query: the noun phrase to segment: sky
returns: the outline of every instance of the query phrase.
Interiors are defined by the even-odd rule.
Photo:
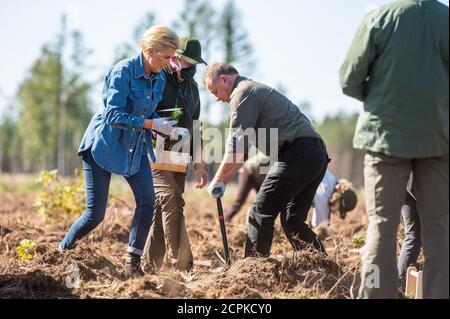
[[[295,103],[307,101],[311,104],[310,115],[319,122],[327,115],[331,115],[341,112],[351,113],[361,111],[361,103],[342,94],[339,85],[338,71],[357,29],[366,13],[380,5],[390,2],[390,0],[282,0],[272,1],[244,0],[246,1],[234,1],[241,14],[241,24],[248,33],[253,49],[257,67],[251,78],[272,86],[285,88],[287,96]],[[60,28],[61,15],[65,12],[70,12],[72,24],[84,34],[86,47],[94,49],[88,64],[93,66],[91,76],[96,79],[103,77],[112,62],[115,48],[123,42],[132,40],[133,29],[148,11],[154,11],[158,23],[171,25],[184,6],[184,0],[157,1],[131,0],[126,1],[110,0],[35,0],[0,0],[0,116],[6,112],[8,103],[14,97],[21,82],[27,75],[34,61],[40,55],[42,46],[54,39]],[[101,101],[101,87],[97,86],[92,93],[94,105],[99,108]],[[225,0],[211,1],[216,8],[221,8]],[[206,67],[200,66],[198,72],[203,73]],[[449,0],[442,0],[441,3],[449,4]]]

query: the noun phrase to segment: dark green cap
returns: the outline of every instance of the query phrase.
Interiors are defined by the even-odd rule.
[[[177,54],[183,57],[188,63],[192,64],[196,64],[203,63],[206,65],[208,64],[202,59],[201,54],[201,46],[200,42],[196,38],[190,37],[182,37],[180,40],[180,48],[181,49],[177,50]]]

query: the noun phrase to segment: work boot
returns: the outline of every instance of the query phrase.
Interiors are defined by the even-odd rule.
[[[125,272],[128,277],[140,277],[145,275],[141,268],[141,260],[140,256],[133,254],[130,253],[128,257],[125,258]]]

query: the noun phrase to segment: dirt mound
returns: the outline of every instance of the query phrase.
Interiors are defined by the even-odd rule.
[[[344,298],[348,296],[350,274],[341,279],[342,284],[335,285],[343,274],[342,267],[329,257],[312,250],[302,250],[304,251],[293,252],[278,258],[249,258],[238,260],[228,269],[218,270],[218,274],[200,279],[196,282],[197,287],[190,289],[204,291],[204,296],[208,298],[271,298],[278,296],[288,295],[292,297],[300,297],[322,296]]]
[[[290,254],[283,259],[281,269],[281,281],[287,288],[296,289],[299,298],[311,297],[307,295],[313,294],[317,297],[327,295],[328,298],[333,293],[332,297],[337,298],[341,298],[346,296],[341,288],[337,289],[333,289],[335,284],[341,277],[343,273],[342,267],[329,257],[313,250],[304,250]]]
[[[40,270],[33,270],[20,274],[13,274],[15,275],[4,274],[0,275],[0,298],[56,298],[54,297],[63,298],[74,298],[76,297],[69,288],[63,285],[62,281],[55,279],[52,275]]]
[[[208,290],[215,296],[219,297],[217,294],[221,295],[223,291],[221,290],[230,288],[234,284],[241,284],[260,291],[269,292],[279,283],[280,268],[281,264],[278,260],[270,258],[247,258],[245,259],[236,261],[228,270],[221,274],[216,275],[215,278],[211,278],[211,284]]]
[[[250,299],[260,299],[265,298],[263,294],[254,289],[251,289],[249,286],[240,284],[233,284],[232,286],[224,290],[221,296],[222,298],[229,299],[237,298]]]
[[[119,282],[117,285],[112,287],[109,292],[106,292],[106,295],[115,296],[119,295],[122,298],[141,299],[162,298],[163,296],[159,293],[157,287],[159,282],[154,278],[146,278],[144,279],[134,279],[124,282]]]
[[[3,264],[0,268],[0,297],[7,296],[13,298],[48,298],[52,297],[63,298],[74,298],[86,294],[80,290],[73,290],[74,287],[67,284],[68,280],[80,280],[80,284],[89,283],[86,287],[108,284],[116,280],[124,280],[123,267],[120,263],[115,262],[104,256],[88,243],[81,241],[74,249],[63,253],[42,243],[38,243],[38,248],[33,259],[28,261],[20,261],[16,256],[15,249],[10,248],[9,255],[14,255],[15,257],[8,263]],[[10,242],[15,243],[17,239],[12,238]]]
[[[52,250],[41,256],[44,263],[50,266],[57,266],[59,272],[65,273],[70,265],[76,265],[80,270],[81,279],[87,281],[112,281],[116,279],[124,279],[123,268],[122,264],[111,260],[100,253],[90,244],[85,241],[82,241],[77,244],[75,248],[62,253],[58,251]]]

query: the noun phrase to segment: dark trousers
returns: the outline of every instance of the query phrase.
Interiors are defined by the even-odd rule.
[[[408,267],[412,264],[416,264],[420,251],[421,247],[420,224],[419,216],[416,205],[416,201],[408,192],[404,203],[402,207],[401,212],[405,230],[405,235],[398,262],[398,268],[400,283],[404,287],[406,283],[406,272]]]
[[[239,174],[238,181],[238,189],[237,196],[234,201],[229,211],[225,215],[225,221],[230,222],[233,217],[239,212],[242,206],[245,202],[251,190],[255,189],[257,193],[259,190],[259,186],[257,182],[253,178],[245,169],[243,172]]]
[[[324,143],[320,138],[300,138],[290,144],[283,146],[279,153],[279,159],[270,170],[259,191],[249,214],[247,239],[245,249],[245,257],[254,256],[269,256],[271,248],[275,221],[279,213],[283,230],[294,249],[299,250],[305,247],[306,243],[325,253],[323,245],[312,230],[305,222],[318,186],[322,180],[327,168],[329,160]]]

